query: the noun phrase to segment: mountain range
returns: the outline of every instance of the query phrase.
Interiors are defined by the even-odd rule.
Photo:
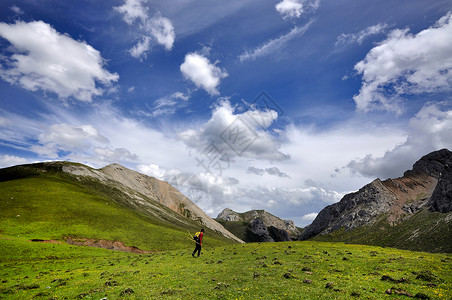
[[[228,243],[286,241],[308,239],[384,246],[433,252],[452,252],[452,152],[445,148],[423,156],[402,177],[384,180],[376,179],[357,191],[346,195],[338,202],[324,208],[310,225],[303,229],[297,228],[292,221],[281,219],[263,210],[255,210],[239,213],[227,208],[222,211],[214,221],[194,203],[168,183],[139,173],[117,164],[112,164],[100,169],[95,169],[81,164],[68,162],[49,162],[23,165],[0,169],[0,235],[25,237],[31,240],[52,240],[70,242],[76,244],[112,245],[117,240],[135,249],[152,250],[172,249],[176,247],[185,247],[193,232],[204,226],[213,246]]]

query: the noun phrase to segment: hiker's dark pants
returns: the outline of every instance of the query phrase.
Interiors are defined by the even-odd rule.
[[[201,245],[198,243],[196,243],[196,245],[195,249],[193,253],[193,255],[197,253],[195,252],[198,252],[197,256],[200,256],[201,250]]]

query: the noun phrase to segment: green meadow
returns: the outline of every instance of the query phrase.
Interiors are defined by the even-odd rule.
[[[423,299],[452,299],[452,254],[434,254],[371,246],[349,245],[340,243],[308,242],[257,243],[214,246],[206,234],[204,249],[200,258],[194,258],[190,255],[195,245],[187,239],[185,247],[175,250],[142,254],[136,254],[90,247],[34,242],[25,239],[2,236],[0,240],[0,298],[9,299],[157,299],[161,298],[184,299],[346,299],[354,298],[369,299],[407,298],[411,296]]]

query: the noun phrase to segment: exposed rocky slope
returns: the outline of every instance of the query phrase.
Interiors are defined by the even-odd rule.
[[[263,242],[286,241],[290,241],[291,237],[296,238],[300,233],[298,229],[291,220],[283,220],[263,210],[253,210],[242,213],[238,213],[228,208],[226,208],[218,215],[216,219],[224,224],[224,226],[237,229],[237,224],[241,224],[241,228],[238,229],[242,232],[243,239],[248,242]],[[231,221],[235,223],[235,226],[230,226]]]
[[[437,222],[442,222],[447,230],[452,230],[452,173],[451,169],[452,161],[452,152],[444,148],[424,156],[413,165],[413,169],[405,172],[403,177],[384,180],[377,179],[356,192],[345,195],[340,202],[325,207],[318,215],[311,225],[307,226],[301,235],[300,240],[308,239],[319,235],[336,234],[359,229],[363,232],[374,224],[388,224],[393,227],[400,227],[413,217],[419,215],[422,211],[441,212],[443,215],[435,215]],[[413,227],[405,229],[405,236],[412,241],[420,237],[419,233],[425,229],[417,225],[411,220]],[[413,234],[406,234],[409,230]]]

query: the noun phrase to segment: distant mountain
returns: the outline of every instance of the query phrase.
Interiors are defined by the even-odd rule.
[[[405,172],[403,177],[384,180],[377,179],[356,192],[345,195],[340,202],[325,207],[317,216],[311,225],[307,226],[301,235],[300,240],[314,238],[318,240],[339,241],[397,247],[413,250],[421,250],[437,252],[452,252],[452,152],[444,148],[424,156],[413,165],[413,169]]]
[[[138,243],[149,248],[158,248],[164,244],[166,248],[177,247],[177,244],[186,244],[189,237],[188,231],[193,233],[203,227],[208,231],[206,237],[216,240],[243,242],[206,214],[190,200],[168,183],[139,173],[117,164],[109,165],[101,169],[94,169],[81,164],[65,162],[47,162],[0,169],[0,234],[10,234],[28,236],[35,239],[66,239],[70,237],[80,237],[92,239],[114,239],[134,245]],[[158,244],[149,245],[154,242]]]
[[[217,217],[216,220],[221,223],[224,227],[246,242],[264,242],[289,241],[296,238],[300,235],[300,231],[291,220],[283,220],[263,210],[252,210],[242,213],[238,213],[226,207]]]

